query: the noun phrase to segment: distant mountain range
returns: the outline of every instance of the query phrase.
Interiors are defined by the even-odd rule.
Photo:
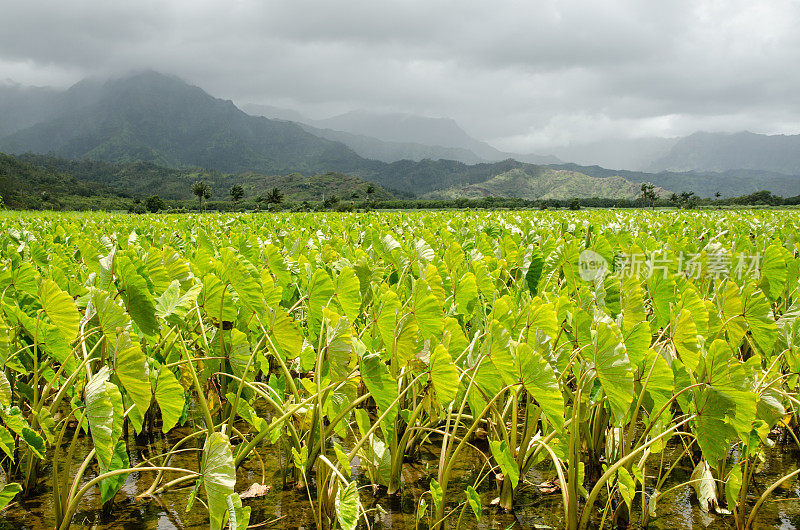
[[[294,171],[320,173],[330,170],[350,172],[365,166],[364,160],[342,144],[312,135],[293,123],[250,116],[237,108],[232,102],[214,98],[202,90],[173,77],[151,72],[145,72],[97,85],[93,83],[78,84],[66,93],[73,98],[63,98],[61,103],[56,103],[49,118],[0,139],[0,151],[15,153],[30,152],[49,153],[66,158],[88,158],[113,162],[143,161],[171,167],[199,167],[229,172],[288,173]],[[81,99],[77,105],[71,99]]]
[[[453,187],[428,193],[424,197],[434,199],[481,198],[490,196],[529,199],[561,199],[566,197],[583,198],[601,197],[616,199],[625,199],[636,198],[641,194],[640,186],[622,177],[614,176],[603,178],[592,177],[580,172],[554,168],[545,166],[530,166],[512,169],[479,183]],[[656,193],[660,196],[665,197],[670,194],[662,188],[656,188]]]
[[[649,170],[656,171],[668,170],[677,171],[710,171],[749,170],[766,171],[800,176],[800,135],[765,135],[748,132],[741,132],[732,134],[699,132],[678,140],[666,154],[656,160],[649,166]]]
[[[348,146],[361,156],[390,163],[405,159],[419,161],[426,158],[454,160],[470,164],[505,160],[510,158],[527,163],[543,164],[560,163],[560,159],[549,155],[523,154],[503,152],[468,135],[454,120],[446,118],[434,118],[402,113],[382,113],[358,110],[320,120],[306,118],[296,111],[270,106],[248,104],[241,107],[247,112],[254,115],[297,122],[312,134],[340,142]]]
[[[609,138],[587,143],[582,143],[554,148],[550,149],[551,154],[556,155],[559,159],[586,166],[598,165],[603,167],[636,171],[647,171],[653,161],[666,155],[678,141],[678,138],[645,137],[647,138]]]
[[[250,172],[241,174],[227,174],[208,170],[167,168],[147,162],[115,163],[84,159],[72,160],[36,154],[8,155],[0,153],[0,195],[6,204],[15,208],[63,208],[67,209],[98,208],[126,209],[133,198],[143,199],[154,194],[168,200],[195,201],[190,185],[199,179],[208,183],[212,193],[212,200],[230,202],[229,190],[233,184],[242,185],[246,198],[251,202],[260,195],[264,195],[274,187],[278,187],[288,201],[319,201],[328,196],[347,200],[368,198],[379,201],[410,196],[390,192],[381,187],[354,176],[337,173],[328,173],[305,176],[295,173],[284,175],[262,175]]]
[[[450,119],[356,111],[323,120],[308,120],[296,112],[270,107],[247,106],[248,115],[230,101],[215,98],[175,77],[147,71],[110,80],[85,80],[64,91],[8,85],[0,86],[0,152],[48,154],[65,159],[86,159],[124,165],[142,163],[179,170],[183,176],[199,170],[226,175],[224,182],[235,180],[237,174],[286,175],[297,172],[307,175],[337,172],[376,183],[387,189],[418,196],[456,197],[482,195],[534,198],[606,197],[635,198],[641,182],[651,182],[667,192],[693,191],[700,196],[711,196],[718,192],[727,197],[765,189],[784,196],[800,194],[796,142],[799,137],[773,137],[744,133],[740,135],[697,135],[675,140],[652,139],[613,149],[613,144],[593,146],[597,157],[605,153],[608,162],[625,160],[642,167],[650,156],[658,159],[649,163],[657,172],[610,170],[598,166],[565,164],[554,157],[505,153],[473,138]],[[175,195],[186,179],[167,176],[167,193]],[[134,194],[152,187],[133,182],[123,188]],[[723,164],[728,150],[739,151],[729,164]],[[142,172],[128,172],[129,178],[142,178]],[[674,166],[682,171],[660,171]]]
[[[597,166],[584,166],[576,164],[559,164],[548,167],[575,171],[598,178],[622,177],[631,182],[649,182],[660,188],[677,192],[690,191],[701,197],[714,197],[718,192],[723,199],[750,194],[757,191],[768,190],[777,195],[784,197],[800,196],[800,176],[757,170],[730,170],[721,172],[707,171],[690,171],[686,172],[664,171],[653,173],[640,171],[612,170]]]

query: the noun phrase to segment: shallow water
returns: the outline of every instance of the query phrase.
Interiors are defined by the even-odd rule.
[[[117,496],[110,516],[100,513],[99,488],[92,488],[84,498],[73,520],[73,528],[94,528],[129,530],[146,528],[169,529],[208,528],[207,510],[198,502],[187,514],[185,507],[193,484],[167,492],[154,499],[142,500],[134,498],[152,482],[153,474],[137,474],[129,476]],[[563,511],[560,493],[543,494],[534,486],[528,485],[521,490],[516,500],[514,513],[504,513],[489,503],[498,495],[494,482],[486,479],[478,489],[482,496],[484,513],[480,523],[476,521],[469,508],[463,514],[462,527],[485,529],[531,528],[563,528]],[[258,449],[264,464],[265,484],[273,486],[265,496],[244,501],[252,510],[250,525],[283,530],[314,528],[313,517],[304,491],[282,488],[280,452],[276,446],[264,445]],[[362,503],[369,513],[370,529],[414,528],[415,501],[427,488],[429,477],[437,471],[438,457],[436,444],[428,444],[422,449],[420,460],[404,465],[404,489],[400,495],[392,498],[380,493],[374,495],[366,480],[360,479]],[[733,518],[707,514],[699,509],[691,486],[682,486],[666,497],[659,499],[657,517],[649,524],[652,529],[734,528]],[[35,496],[17,502],[6,509],[0,522],[0,530],[42,529],[54,527],[50,474],[51,468],[47,467],[41,473],[40,490]],[[779,488],[762,507],[755,528],[800,529],[800,484],[796,480],[784,488]],[[750,498],[755,499],[770,483],[796,468],[800,460],[800,452],[794,446],[778,444],[768,452],[767,462],[756,477]],[[475,482],[484,460],[474,451],[468,451],[459,461],[449,489],[449,499],[454,505],[462,500],[465,487]],[[136,445],[133,436],[128,440],[132,466],[141,461],[143,455],[160,454],[170,445],[192,430],[176,429],[149,445]],[[262,468],[259,459],[252,457],[238,469],[236,491],[241,493],[254,483],[262,483]],[[171,465],[193,469],[198,468],[197,451],[180,453],[173,458]],[[552,478],[554,474],[543,463],[530,471],[526,478],[533,485]],[[692,470],[688,463],[674,470],[664,488],[687,481]],[[639,528],[641,502],[637,497],[631,519],[631,528]],[[86,455],[90,448],[90,439],[82,438],[76,454]],[[648,477],[656,472],[657,459],[650,457],[647,471]],[[667,448],[668,456],[678,457],[677,448]],[[457,513],[451,520],[449,527],[456,527]],[[96,466],[87,473],[87,481],[96,471]],[[353,466],[354,477],[358,478],[358,468]],[[81,462],[72,463],[74,472]]]

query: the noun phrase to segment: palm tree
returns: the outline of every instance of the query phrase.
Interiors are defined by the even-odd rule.
[[[191,188],[192,192],[198,199],[200,203],[201,211],[203,208],[203,200],[211,198],[211,190],[208,184],[204,180],[194,181]]]
[[[654,190],[654,185],[650,183],[642,183],[640,188],[642,193],[641,197],[646,204],[648,203],[652,208],[657,197],[657,196]]]
[[[281,191],[277,187],[273,187],[268,193],[266,197],[266,202],[269,204],[280,204],[283,199],[283,195]]]
[[[235,184],[230,188],[229,192],[232,201],[234,205],[234,210],[237,204],[244,196],[244,191],[241,185]]]

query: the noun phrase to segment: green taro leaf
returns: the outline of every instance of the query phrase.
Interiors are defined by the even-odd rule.
[[[350,321],[355,322],[358,318],[360,314],[361,300],[361,286],[358,278],[352,267],[344,267],[340,272],[336,284],[336,297],[345,315]]]
[[[597,326],[597,330],[593,332],[593,357],[594,365],[614,416],[617,421],[624,419],[633,402],[634,392],[633,375],[632,368],[624,347],[617,336],[608,324],[601,322]]]
[[[387,348],[397,360],[398,365],[405,365],[415,354],[419,327],[411,313],[402,313],[400,303],[396,293],[389,288],[381,292],[382,307],[377,324],[382,339]]]
[[[40,459],[44,460],[46,455],[46,445],[45,440],[34,431],[28,427],[22,427],[22,437],[31,451]]]
[[[746,332],[746,324],[743,317],[743,308],[738,286],[731,281],[726,281],[720,288],[717,294],[721,308],[721,316],[724,324],[724,328],[727,333],[731,347],[735,348],[739,346]]]
[[[491,453],[500,467],[505,477],[511,481],[512,488],[516,490],[519,479],[519,468],[506,442],[502,441],[493,440],[489,442]]]
[[[162,423],[162,430],[165,434],[174,427],[180,419],[184,408],[185,402],[184,390],[179,383],[171,371],[165,367],[161,367],[156,384],[155,397],[161,411]]]
[[[232,328],[230,338],[230,350],[228,354],[229,361],[234,375],[239,378],[249,382],[253,380],[255,370],[254,361],[251,362],[251,350],[247,335],[235,328]],[[245,370],[249,371],[245,375]]]
[[[353,359],[352,338],[350,324],[346,317],[340,316],[327,308],[323,308],[323,315],[326,333],[325,340],[325,361],[327,362],[328,376],[335,380],[343,380],[349,375],[350,369],[350,364]]]
[[[422,239],[418,239],[415,243],[415,248],[417,257],[421,260],[429,262],[433,261],[435,257],[435,252],[426,241]]]
[[[150,336],[154,335],[158,332],[159,324],[156,315],[155,301],[148,287],[147,282],[130,259],[124,255],[117,255],[117,273],[120,281],[121,295],[127,311],[132,319],[143,333]]]
[[[526,342],[516,346],[516,357],[519,368],[519,376],[528,394],[541,406],[552,427],[561,430],[564,420],[564,402],[554,370],[539,352],[533,349]]]
[[[525,276],[526,283],[533,296],[538,295],[538,285],[541,278],[545,262],[538,247],[533,247],[533,252],[531,257],[531,261]]]
[[[210,273],[203,276],[203,281],[202,304],[207,315],[218,322],[231,322],[237,319],[237,310],[234,304],[233,297],[224,283],[215,275]]]
[[[459,389],[459,382],[457,369],[444,345],[438,344],[431,355],[430,362],[431,380],[438,400],[441,405],[446,407],[455,400]]]
[[[80,321],[80,315],[73,299],[69,294],[65,292],[53,281],[48,279],[43,281],[39,289],[39,300],[46,315],[68,342],[72,342],[78,336]]]
[[[361,509],[357,486],[356,482],[349,482],[345,488],[339,488],[335,500],[335,504],[336,518],[343,530],[355,530],[358,522],[360,509]]]
[[[764,354],[769,355],[771,354],[778,335],[777,328],[770,304],[764,295],[761,291],[750,292],[746,289],[743,294],[744,302],[744,318],[756,344]]]
[[[696,408],[698,418],[693,421],[693,430],[704,456],[708,461],[716,463],[725,458],[730,448],[730,441],[736,434],[733,428],[726,420],[729,416],[733,416],[735,409],[734,405],[727,396],[711,387],[707,387],[698,392]]]
[[[296,358],[301,352],[303,348],[303,336],[300,332],[296,324],[284,310],[277,309],[273,312],[270,330],[277,344],[281,349],[284,355],[289,358]]]
[[[234,492],[234,487],[236,482],[234,462],[228,436],[219,432],[213,432],[206,440],[203,450],[202,469],[203,483],[207,497],[211,530],[221,530],[227,508],[227,497]]]
[[[12,398],[12,390],[9,382],[6,376],[4,371],[0,367],[0,407],[7,408],[11,406]]]
[[[441,304],[434,294],[430,291],[426,282],[420,279],[416,283],[414,294],[413,314],[421,334],[425,338],[429,338],[439,336],[443,330],[444,322],[444,316]]]
[[[478,291],[476,277],[472,272],[466,272],[459,281],[455,296],[456,305],[459,312],[463,314],[470,314],[473,310],[478,298]]]
[[[254,268],[249,261],[233,249],[229,247],[220,250],[222,260],[224,275],[223,279],[229,282],[238,295],[241,302],[249,309],[253,312],[260,315],[264,313],[266,309],[264,302],[263,291],[259,281],[250,274],[249,270]]]
[[[243,507],[241,498],[237,493],[232,493],[227,496],[226,501],[228,512],[228,528],[231,530],[245,530],[248,528],[251,511],[251,507]]]
[[[91,304],[92,308],[96,311],[99,322],[104,335],[108,341],[108,344],[112,345],[116,342],[118,333],[123,330],[127,329],[130,325],[131,320],[122,307],[114,300],[112,296],[103,291],[95,290],[92,295]]]
[[[108,381],[111,373],[107,366],[103,366],[90,380],[85,387],[84,394],[86,406],[86,416],[100,465],[107,469],[111,464],[115,444],[120,435],[123,411],[121,411],[121,398],[117,386]],[[119,431],[116,425],[120,425]]]
[[[440,483],[435,479],[431,479],[429,487],[429,490],[435,507],[439,508],[438,507],[441,503],[443,499],[443,493]]]
[[[14,438],[7,428],[0,426],[0,448],[8,457],[11,462],[15,462],[14,453],[15,447]]]
[[[672,397],[675,390],[674,379],[674,373],[667,363],[663,356],[653,350],[647,350],[644,363],[645,369],[642,376],[642,382],[647,381],[646,391],[653,402],[653,413],[657,412]]]
[[[617,477],[618,481],[617,483],[620,493],[629,510],[631,509],[633,499],[636,493],[636,488],[634,480],[628,471],[623,467],[618,468]]]
[[[388,368],[381,359],[378,354],[369,354],[361,357],[361,376],[366,386],[376,403],[381,413],[386,412],[391,407],[398,396],[397,382],[390,376]],[[388,414],[386,419],[389,423],[393,422],[397,412],[397,407],[393,406],[393,411]]]
[[[636,324],[629,328],[626,334],[624,342],[629,359],[634,367],[642,368],[652,339],[650,331],[650,323],[645,321]]]
[[[761,268],[760,273],[761,277],[759,285],[765,294],[774,302],[781,296],[786,285],[788,274],[787,263],[784,254],[783,248],[776,245],[771,245],[765,250],[761,259]]]
[[[698,347],[698,329],[688,309],[682,309],[676,319],[673,328],[672,341],[684,365],[693,371],[698,369],[700,358]]]
[[[124,484],[129,474],[120,474],[100,480],[101,503],[105,504],[114,497]],[[115,445],[110,467],[104,471],[111,471],[128,468],[130,467],[129,457],[126,449],[126,445],[124,441],[118,441]]]
[[[130,336],[126,331],[118,337],[114,350],[114,362],[115,372],[127,394],[132,400],[139,412],[143,417],[149,408],[152,398],[152,392],[147,359],[138,342],[132,342]],[[139,425],[137,431],[141,431],[141,425]]]
[[[323,268],[315,270],[310,283],[308,298],[309,314],[308,325],[313,337],[318,336],[320,324],[322,321],[322,309],[328,305],[335,292],[332,280],[327,272]]]
[[[482,506],[481,499],[479,495],[475,489],[471,485],[466,487],[465,494],[468,502],[477,520],[480,521],[482,516]]]
[[[8,483],[3,486],[2,490],[0,490],[0,511],[4,509],[22,490],[22,486],[17,483]]]
[[[156,310],[158,317],[172,324],[179,324],[185,320],[189,312],[193,309],[198,297],[202,290],[202,285],[198,284],[191,287],[185,294],[181,295],[181,289],[179,280],[173,280],[161,296],[156,301]]]
[[[292,280],[292,276],[288,269],[286,264],[278,248],[271,244],[268,244],[265,249],[265,253],[270,271],[274,274],[279,285],[285,286],[291,284]]]
[[[674,303],[676,299],[676,285],[674,280],[670,277],[664,278],[662,273],[649,275],[647,283],[656,319],[654,320],[659,328],[664,328],[669,324],[670,316],[670,303]]]

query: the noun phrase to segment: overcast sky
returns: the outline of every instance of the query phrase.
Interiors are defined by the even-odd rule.
[[[263,103],[295,109],[316,118],[357,108],[453,117],[471,134],[504,149],[522,152],[613,137],[676,136],[699,130],[749,130],[765,133],[800,133],[800,0],[631,0],[577,1],[425,0],[421,1],[341,0],[233,1],[0,0],[0,77],[24,84],[66,86],[88,75],[112,75],[135,69],[150,68],[179,76],[215,95],[241,103]]]

